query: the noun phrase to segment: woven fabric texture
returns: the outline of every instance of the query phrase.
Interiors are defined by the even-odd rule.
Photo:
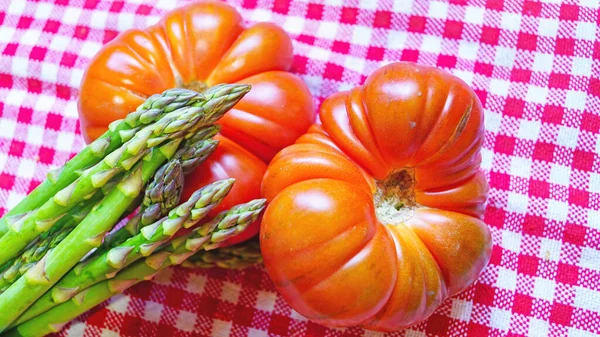
[[[465,292],[448,300],[425,323],[389,336],[423,337],[428,336],[553,336],[590,337],[600,335],[600,20],[599,0],[451,0],[447,1],[403,0],[389,1],[359,0],[230,0],[248,22],[271,21],[280,25],[294,38],[295,56],[293,71],[307,82],[318,103],[334,92],[360,84],[368,74],[383,64],[398,60],[413,61],[446,69],[471,84],[484,105],[486,131],[482,166],[490,180],[491,192],[485,218],[493,233],[494,247],[491,262],[479,280]],[[82,73],[95,53],[120,32],[133,27],[142,28],[157,22],[163,13],[182,4],[175,1],[102,1],[96,0],[18,1],[0,0],[0,215],[4,213],[45,178],[48,169],[61,165],[83,146],[78,121],[76,101]],[[329,329],[310,322],[292,310],[276,292],[265,271],[258,266],[242,271],[169,269],[151,282],[142,283],[83,316],[60,332],[61,336],[377,336],[384,334],[358,329]]]

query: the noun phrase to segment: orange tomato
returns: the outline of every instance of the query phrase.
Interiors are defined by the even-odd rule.
[[[124,32],[109,43],[95,56],[83,77],[79,99],[79,112],[84,138],[89,142],[105,132],[110,122],[124,117],[151,95],[175,87],[183,87],[199,91],[220,83],[243,83],[252,85],[252,90],[230,111],[222,118],[221,144],[216,154],[193,173],[186,184],[186,191],[192,191],[215,179],[227,178],[226,172],[237,178],[236,186],[215,213],[233,205],[231,201],[246,202],[260,195],[260,179],[269,160],[282,148],[293,143],[314,121],[315,113],[311,95],[303,81],[289,72],[294,57],[290,37],[279,27],[270,23],[258,23],[245,29],[240,15],[233,7],[218,1],[203,1],[189,4],[166,14],[159,23],[146,29],[135,29]],[[240,237],[230,240],[229,245],[257,233],[259,225],[254,225]],[[233,162],[240,166],[233,170]]]
[[[346,92],[334,94],[323,103],[320,112],[321,124],[312,126],[297,142],[278,153],[268,167],[262,185],[262,191],[270,202],[262,221],[260,237],[266,268],[277,289],[291,306],[305,317],[327,326],[358,326],[379,331],[395,331],[415,324],[429,317],[443,300],[467,288],[478,276],[489,261],[492,243],[489,229],[482,220],[488,189],[486,178],[479,170],[483,137],[483,112],[478,98],[464,82],[441,70],[411,63],[393,63],[377,70],[367,78],[365,84]]]

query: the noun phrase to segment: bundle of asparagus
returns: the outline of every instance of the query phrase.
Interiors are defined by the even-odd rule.
[[[256,219],[265,206],[266,199],[257,199],[245,204],[238,205],[227,211],[222,212],[213,219],[203,224],[185,235],[172,239],[165,243],[156,251],[145,257],[140,251],[133,254],[139,260],[119,270],[115,277],[101,281],[77,293],[68,300],[48,310],[21,324],[6,333],[6,336],[13,336],[26,337],[41,336],[61,330],[63,326],[78,316],[115,295],[142,281],[150,279],[160,271],[170,266],[180,264],[188,257],[204,249],[215,249],[219,247],[220,243],[242,231]],[[178,212],[173,212],[169,219],[182,223],[187,222],[183,218],[192,217],[193,210],[188,214],[179,217]]]
[[[180,237],[180,229],[194,227],[228,194],[234,179],[215,182],[196,191],[186,202],[179,204],[184,175],[192,171],[216,149],[217,142],[211,139],[220,130],[214,123],[251,89],[246,85],[218,85],[200,93],[183,89],[168,90],[159,95],[154,95],[124,119],[113,123],[105,134],[84,149],[60,169],[49,173],[47,179],[0,220],[0,329],[0,333],[12,326],[11,335],[39,336],[53,331],[76,316],[130,285],[150,277],[158,270],[172,264],[179,264],[196,252],[206,249],[216,249],[224,239],[237,234],[255,218],[264,206],[264,199],[238,206]],[[121,229],[113,230],[116,224],[136,208],[140,208]]]

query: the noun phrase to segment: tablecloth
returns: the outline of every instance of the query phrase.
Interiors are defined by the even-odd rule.
[[[484,221],[492,228],[494,246],[491,262],[479,280],[465,292],[444,302],[431,318],[419,325],[389,336],[554,336],[587,337],[600,335],[600,30],[599,0],[511,0],[387,1],[231,0],[248,22],[271,21],[281,25],[294,38],[295,56],[293,71],[305,79],[319,104],[329,94],[361,83],[378,66],[396,60],[414,61],[447,69],[472,85],[485,107],[485,138],[482,164],[492,187]],[[144,27],[157,21],[162,13],[181,4],[174,1],[100,1],[96,0],[16,1],[0,0],[0,210],[2,214],[39,183],[49,169],[62,164],[83,146],[77,116],[76,99],[83,70],[101,46],[129,27]],[[292,310],[277,293],[261,266],[241,271],[171,269],[109,301],[65,328],[61,336],[377,336],[381,334],[360,329],[329,329],[310,322]]]

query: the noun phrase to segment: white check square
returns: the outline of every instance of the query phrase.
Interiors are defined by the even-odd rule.
[[[555,281],[539,277],[535,277],[533,296],[544,300],[551,301],[554,299],[554,294],[556,286]]]

